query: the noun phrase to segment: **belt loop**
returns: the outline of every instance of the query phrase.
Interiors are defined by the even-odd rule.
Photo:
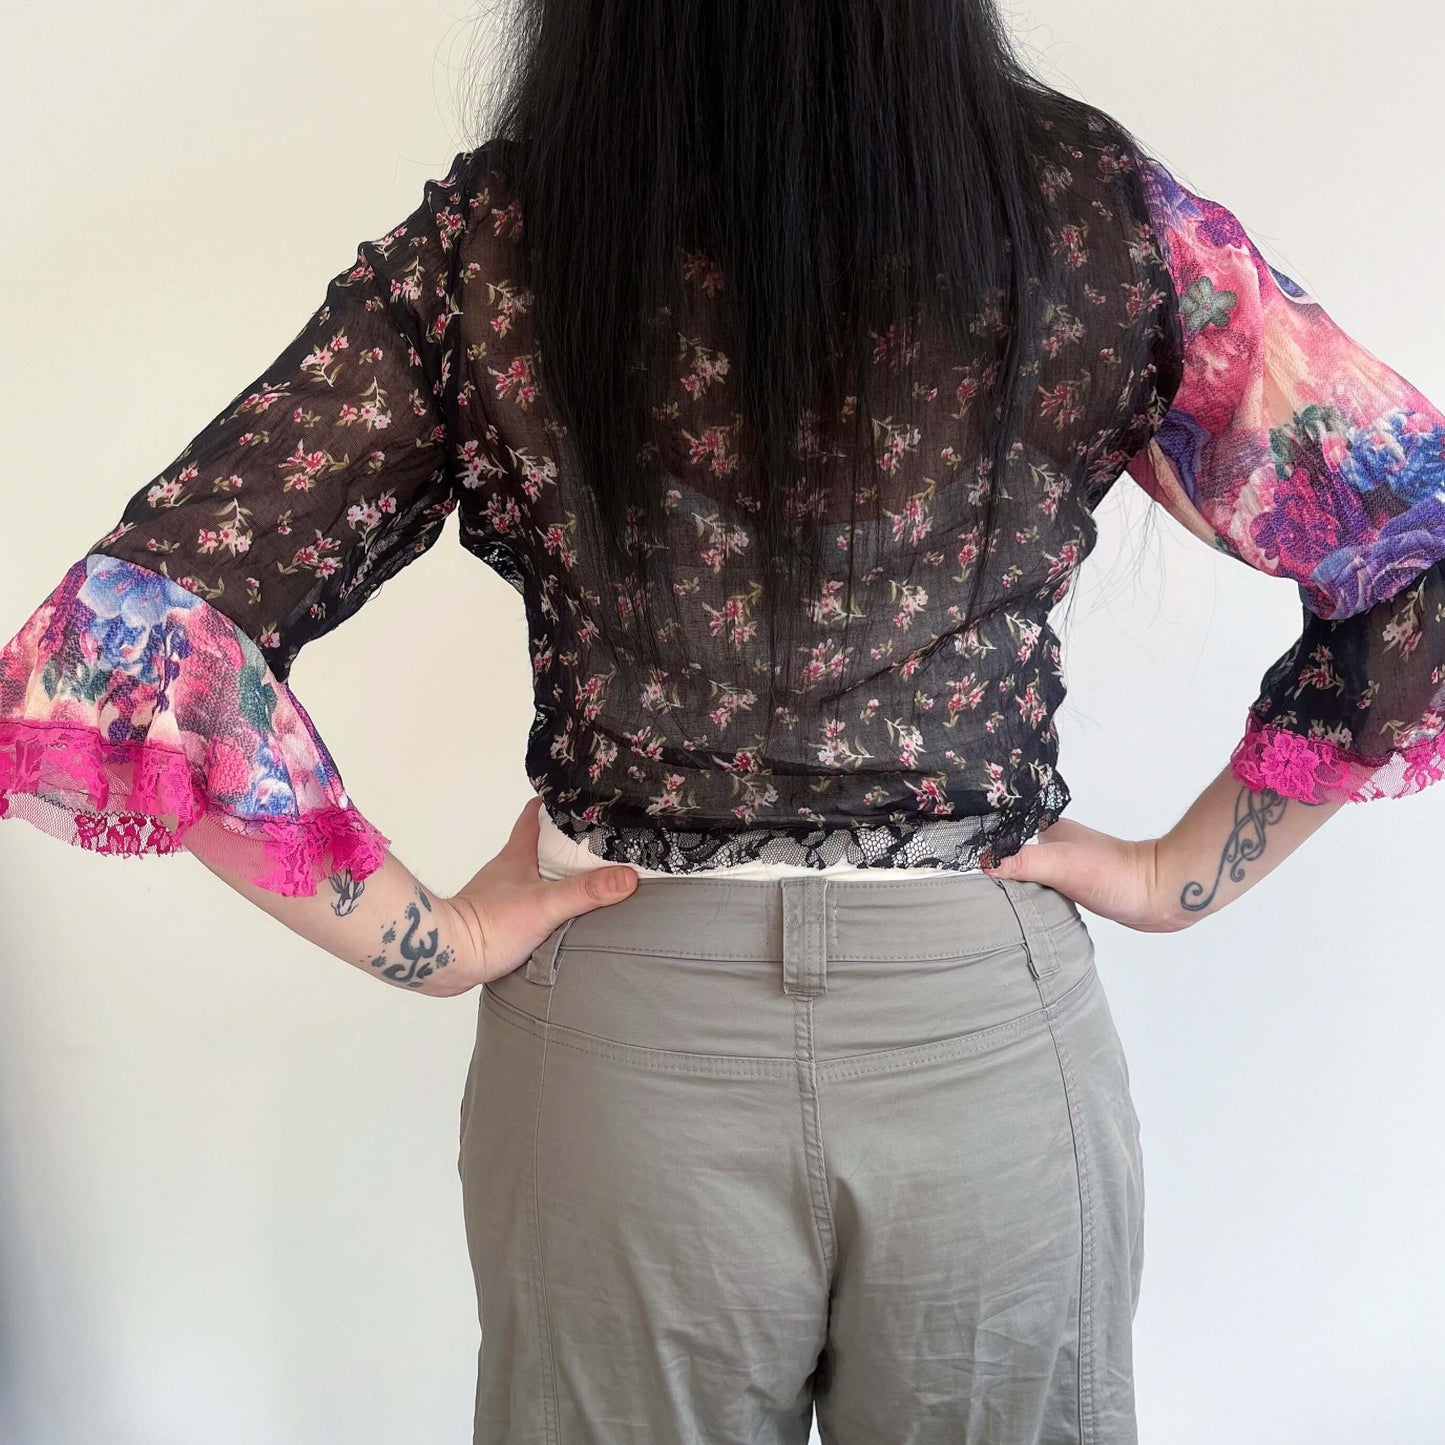
[[[525,977],[531,982],[549,987],[555,983],[557,977],[560,952],[562,942],[575,919],[576,915],[566,920],[549,934],[532,952],[525,970]]]
[[[1009,879],[985,874],[994,883],[1002,889],[1016,917],[1032,974],[1039,982],[1048,979],[1061,968],[1061,960],[1036,905],[1028,880]]]
[[[813,997],[826,991],[826,894],[828,879],[820,876],[793,876],[780,879],[783,921],[783,993],[800,997]]]

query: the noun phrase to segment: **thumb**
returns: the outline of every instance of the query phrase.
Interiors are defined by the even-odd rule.
[[[983,871],[989,876],[1036,882],[1049,886],[1058,886],[1065,872],[1060,845],[1046,846],[1036,844],[1022,846],[1015,852],[999,859],[994,866],[983,866]]]
[[[560,905],[558,922],[620,901],[634,892],[638,881],[638,873],[627,865],[588,870],[554,885]]]

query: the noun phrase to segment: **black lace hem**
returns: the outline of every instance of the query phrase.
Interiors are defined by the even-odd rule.
[[[687,829],[658,824],[607,823],[588,825],[544,803],[558,829],[604,860],[674,874],[705,872],[755,860],[823,869],[843,859],[859,867],[972,869],[1016,853],[1031,837],[1058,820],[1071,798],[1067,787],[1056,773],[1047,788],[1023,803],[983,814],[869,825],[809,825],[805,828]]]

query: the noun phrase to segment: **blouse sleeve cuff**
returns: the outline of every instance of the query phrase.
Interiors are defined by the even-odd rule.
[[[311,896],[328,874],[344,868],[360,879],[381,867],[390,840],[360,814],[344,789],[341,774],[300,702],[272,672],[255,644],[218,610],[171,579],[125,560],[94,552],[75,563],[0,654],[0,817],[19,817],[72,845],[111,855],[169,854],[193,849],[265,891],[292,896]]]
[[[1417,736],[1381,757],[1364,757],[1324,738],[1309,736],[1261,720],[1252,712],[1248,713],[1245,732],[1231,754],[1231,775],[1254,790],[1271,789],[1282,796],[1313,804],[1356,802],[1408,796],[1445,777],[1445,710],[1428,713],[1415,730]]]

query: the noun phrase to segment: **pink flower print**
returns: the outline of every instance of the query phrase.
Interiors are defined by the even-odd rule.
[[[347,510],[346,521],[354,530],[365,533],[371,531],[381,523],[381,512],[374,502],[353,503]]]
[[[581,710],[581,720],[586,723],[592,723],[600,712],[606,686],[607,678],[601,675],[594,675],[577,685],[575,692],[575,706]]]
[[[685,281],[698,287],[710,298],[716,296],[723,286],[723,271],[709,256],[701,252],[689,252],[684,255],[683,275]]]
[[[423,294],[424,269],[422,259],[418,255],[404,271],[393,279],[390,286],[390,298],[393,303],[400,301],[413,303],[419,301]]]
[[[539,648],[534,652],[532,660],[532,669],[534,681],[550,672],[555,656],[553,647],[549,644]]]
[[[1061,382],[1049,389],[1040,388],[1042,400],[1041,409],[1044,416],[1052,418],[1056,426],[1062,429],[1077,422],[1081,413],[1079,397],[1082,382],[1078,380]]]
[[[493,235],[500,238],[517,239],[523,234],[523,217],[520,202],[514,199],[504,207],[492,207],[489,213],[492,218],[492,227]]]
[[[947,716],[944,726],[952,727],[963,712],[976,710],[983,701],[987,690],[986,685],[980,681],[975,673],[969,673],[964,678],[950,681],[946,684],[949,691],[945,709]]]
[[[286,399],[287,391],[287,383],[274,387],[265,387],[251,394],[240,403],[231,415],[238,415],[248,413],[262,414],[271,408],[276,402]]]
[[[741,750],[733,754],[732,759],[720,759],[720,764],[725,770],[736,773],[750,773],[760,771],[760,766],[755,753],[749,750]]]
[[[302,545],[294,554],[290,565],[279,566],[279,570],[288,574],[304,569],[311,570],[321,576],[329,575],[336,570],[336,564],[331,555],[341,546],[337,540],[326,536],[318,531],[314,542]]]
[[[504,370],[488,368],[495,381],[495,391],[498,398],[510,399],[520,406],[529,407],[537,397],[537,387],[532,369],[530,356],[520,355],[513,359]]]
[[[837,719],[826,719],[823,725],[823,741],[818,746],[816,757],[821,764],[836,768],[844,767],[859,768],[872,756],[860,745],[850,742],[846,734],[846,724]]]
[[[985,770],[989,779],[989,785],[986,791],[986,800],[992,808],[1000,808],[1011,802],[1016,801],[1018,797],[1017,790],[1008,788],[1005,783],[1003,765],[996,761],[985,762]]]
[[[1036,727],[1043,723],[1048,718],[1048,710],[1039,697],[1038,681],[1034,678],[1015,699],[1023,719]]]
[[[569,569],[575,567],[577,556],[562,527],[554,523],[544,530],[541,538],[546,551],[556,554],[560,561]]]
[[[933,520],[927,504],[928,495],[924,493],[911,496],[906,502],[903,509],[899,513],[884,512],[892,521],[893,540],[898,541],[907,540],[908,544],[916,545],[921,543],[931,530]]]
[[[844,586],[842,579],[828,579],[823,583],[820,596],[809,600],[807,607],[808,613],[813,621],[824,624],[846,620],[850,616],[854,618],[862,618],[865,614],[856,608],[851,614],[845,612],[841,596]]]
[[[1084,242],[1084,234],[1082,226],[1077,223],[1069,223],[1051,235],[1051,251],[1055,256],[1062,255],[1071,268],[1077,269],[1086,263],[1088,255]]]
[[[706,465],[713,476],[730,475],[737,467],[737,458],[730,448],[728,433],[723,427],[714,426],[706,429],[696,436],[684,429],[682,435],[689,448],[689,460],[694,465]]]
[[[901,584],[894,583],[891,589],[895,598],[901,598],[900,608],[893,618],[893,625],[897,628],[907,628],[924,610],[928,602],[928,593],[924,588],[915,584]]]
[[[1085,333],[1084,322],[1061,304],[1054,304],[1050,310],[1051,330],[1042,343],[1043,350],[1052,357],[1066,346],[1076,344],[1082,339]]]
[[[613,739],[597,735],[592,740],[592,757],[588,767],[589,780],[595,784],[617,759],[619,748]]]
[[[755,692],[740,689],[728,684],[714,684],[715,691],[721,693],[721,698],[717,705],[709,712],[709,718],[721,732],[725,729],[736,712],[749,710],[756,704],[757,698]]]
[[[499,338],[508,336],[513,330],[519,317],[529,310],[533,299],[530,292],[518,293],[508,282],[488,284],[488,298],[497,311],[489,320],[490,327]]]
[[[701,341],[692,338],[682,337],[682,358],[684,365],[681,381],[682,388],[694,399],[704,394],[709,386],[724,379],[729,373],[730,365],[728,357],[720,351],[706,347]]]
[[[1010,619],[1014,630],[1020,636],[1015,655],[1016,661],[1027,662],[1032,655],[1042,631],[1042,623],[1035,619]]]
[[[257,639],[259,646],[264,649],[273,649],[280,646],[280,636],[278,628],[274,623],[264,628]]]
[[[283,490],[295,490],[310,491],[317,476],[328,467],[334,468],[344,463],[338,463],[325,450],[305,451],[299,442],[296,449],[286,461],[281,464],[284,476]]]
[[[874,342],[873,365],[886,364],[893,370],[916,359],[920,350],[920,343],[906,323],[894,322],[885,332],[871,332]]]
[[[633,753],[652,759],[660,758],[663,746],[662,739],[649,728],[645,728],[623,735]]]
[[[842,649],[830,638],[807,650],[807,661],[800,681],[805,690],[830,677],[836,679],[842,675],[847,665],[847,660],[854,648]]]
[[[337,355],[348,348],[349,342],[344,331],[338,330],[329,342],[314,348],[299,364],[300,370],[324,382],[329,386],[333,385],[339,370],[339,364],[336,360]]]
[[[483,514],[490,528],[498,534],[505,535],[517,532],[522,524],[522,515],[520,507],[515,498],[499,493],[495,493],[489,498]]]
[[[555,485],[558,473],[557,463],[553,457],[546,456],[539,459],[526,452],[514,453],[519,470],[519,475],[523,489],[529,499],[535,501],[546,486]]]
[[[163,479],[150,487],[147,493],[147,500],[152,507],[170,507],[178,504],[183,497],[183,488],[181,478],[171,480]]]
[[[681,789],[685,780],[682,774],[668,773],[664,778],[662,793],[652,795],[646,809],[649,814],[666,813],[678,809],[681,801]]]
[[[466,441],[459,450],[460,480],[464,488],[475,489],[480,486],[484,478],[493,481],[505,475],[505,469],[487,452],[482,450],[479,440],[474,438]]]
[[[668,674],[660,669],[652,668],[639,696],[639,701],[644,710],[658,712],[676,709],[680,704],[675,688],[668,688]]]
[[[386,406],[386,396],[378,380],[374,379],[367,391],[360,406],[348,402],[343,404],[337,419],[340,425],[349,425],[359,422],[370,430],[382,430],[391,425],[392,417]]]
[[[902,427],[886,422],[882,426],[885,436],[884,444],[877,459],[880,470],[890,474],[895,474],[906,457],[917,448],[921,435],[920,429],[916,427]]]
[[[1055,162],[1045,162],[1040,169],[1039,187],[1042,193],[1051,200],[1055,199],[1059,194],[1074,183],[1072,172],[1065,167]]]
[[[464,219],[457,211],[447,208],[439,212],[436,220],[442,252],[450,251],[456,237],[465,225]]]
[[[915,784],[905,779],[905,783],[916,796],[919,812],[937,815],[948,815],[954,813],[954,804],[948,799],[944,789],[945,779],[940,776],[926,778]]]
[[[1414,652],[1423,635],[1423,621],[1416,601],[1392,617],[1380,634],[1387,647],[1398,651],[1401,656],[1408,657]]]
[[[707,544],[699,552],[699,559],[715,573],[720,572],[724,561],[729,557],[740,553],[748,547],[749,535],[743,527],[726,523],[715,513],[705,515],[693,513],[697,534],[701,536],[707,534]]]

